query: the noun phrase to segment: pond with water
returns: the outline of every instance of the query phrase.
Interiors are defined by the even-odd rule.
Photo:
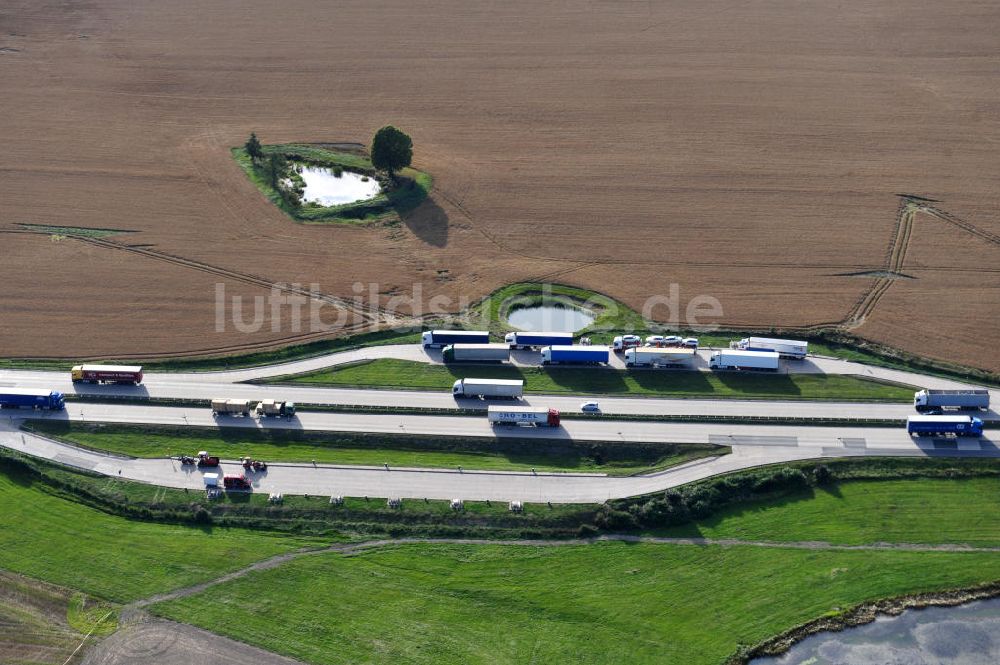
[[[896,617],[881,616],[874,622],[839,632],[813,635],[795,645],[783,656],[754,659],[749,665],[992,665],[1000,663],[1000,599],[991,599],[954,607],[933,607],[906,611]]]
[[[379,183],[376,179],[345,170],[337,177],[331,168],[300,163],[300,173],[305,185],[302,199],[304,203],[315,202],[325,206],[336,206],[371,199],[377,196],[381,191]]]
[[[507,319],[510,324],[521,330],[528,331],[575,332],[588,326],[595,320],[595,316],[592,312],[571,307],[559,306],[533,306],[514,309],[508,314]]]

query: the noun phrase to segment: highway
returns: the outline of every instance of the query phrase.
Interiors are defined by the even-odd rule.
[[[421,362],[440,363],[440,353],[426,350],[417,345],[395,345],[361,349],[271,366],[221,372],[177,373],[148,373],[142,386],[73,385],[67,372],[0,370],[0,388],[17,386],[59,390],[65,393],[92,396],[118,395],[160,398],[209,399],[223,397],[257,400],[267,398],[284,399],[306,404],[388,407],[402,406],[439,409],[486,408],[487,404],[479,399],[454,399],[447,390],[431,391],[334,388],[245,384],[241,382],[285,375],[381,358],[397,358]],[[622,415],[665,415],[861,419],[883,418],[902,419],[914,413],[912,405],[845,402],[780,400],[699,399],[615,396],[576,396],[528,394],[521,404],[554,408],[567,412],[578,411],[581,402],[598,400],[604,413]],[[810,358],[804,361],[783,362],[783,369],[796,373],[850,374],[922,387],[948,389],[971,387],[956,381],[826,358]],[[979,415],[985,419],[1000,419],[995,409]],[[518,352],[524,362],[537,357],[538,353]],[[992,391],[993,404],[1000,404],[1000,391]],[[475,376],[476,365],[469,365],[466,375]],[[666,372],[673,370],[639,370]]]
[[[208,408],[83,402],[68,402],[66,412],[43,414],[12,410],[0,415],[0,445],[72,466],[128,479],[172,487],[203,488],[201,473],[165,457],[198,451],[164,451],[165,459],[128,459],[87,451],[18,430],[22,420],[29,417],[90,422],[383,433],[479,437],[562,438],[584,441],[703,443],[732,446],[733,454],[701,460],[660,472],[626,477],[580,474],[460,471],[456,469],[394,469],[305,464],[274,464],[253,479],[257,492],[443,499],[549,501],[556,503],[593,502],[662,490],[713,475],[766,464],[813,458],[876,455],[913,456],[998,456],[998,431],[970,439],[911,439],[902,428],[778,426],[713,423],[671,423],[592,419],[565,420],[562,428],[492,428],[484,417],[304,412],[291,420],[213,417]],[[142,386],[72,385],[67,371],[0,370],[0,387],[37,387],[90,396],[111,395],[162,398],[210,399],[220,397],[258,399],[270,397],[303,403],[385,407],[486,408],[482,400],[456,400],[446,391],[421,391],[264,386],[244,382],[379,358],[397,358],[423,362],[440,362],[440,355],[414,344],[365,348],[271,366],[220,372],[148,373]],[[604,413],[630,415],[761,416],[813,418],[904,418],[914,412],[911,404],[888,404],[605,396],[527,395],[522,403],[573,412],[584,400],[599,399]],[[847,374],[929,388],[950,389],[972,387],[955,381],[833,359],[811,357],[803,362],[783,362],[784,372]],[[527,365],[538,355],[519,351],[514,360]],[[222,471],[243,472],[239,464],[229,461]],[[697,366],[702,370],[708,352],[702,351]],[[241,451],[212,451],[236,458]],[[996,407],[982,417],[997,419]],[[469,366],[467,375],[475,376],[475,366]],[[994,405],[1000,395],[992,391]]]

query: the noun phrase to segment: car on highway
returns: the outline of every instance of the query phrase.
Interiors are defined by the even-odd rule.
[[[582,403],[579,409],[583,412],[588,413],[599,413],[601,410],[598,402],[594,401]]]

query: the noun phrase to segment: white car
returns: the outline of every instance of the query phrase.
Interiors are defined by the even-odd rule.
[[[668,346],[673,345],[681,345],[683,338],[679,336],[667,336],[663,338],[663,343]]]
[[[582,412],[589,413],[600,413],[600,407],[598,402],[586,402],[580,405],[580,409]]]
[[[697,349],[699,342],[698,338],[686,338],[682,341],[682,345],[686,347],[691,348]]]
[[[645,344],[648,346],[652,346],[657,347],[663,345],[665,341],[664,337],[660,335],[654,335],[652,336],[647,336],[645,339]]]

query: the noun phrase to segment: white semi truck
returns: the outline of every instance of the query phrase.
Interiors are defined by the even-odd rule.
[[[492,426],[510,425],[539,427],[543,426],[560,427],[560,416],[558,410],[542,407],[509,407],[489,406],[488,411],[488,420]]]
[[[624,356],[626,367],[649,367],[686,365],[691,364],[695,355],[695,349],[677,347],[673,348],[667,347],[639,347],[627,349]]]
[[[443,347],[442,356],[444,363],[459,362],[508,362],[510,357],[510,346],[506,344],[453,344]]]
[[[930,390],[926,389],[914,393],[914,405],[917,411],[923,413],[942,412],[949,409],[966,410],[988,409],[990,402],[990,394],[988,390],[982,389],[954,390]]]
[[[721,350],[713,353],[710,358],[709,367],[714,370],[777,370],[779,366],[779,354],[774,351]]]
[[[794,359],[804,359],[808,352],[808,342],[804,341],[772,338],[750,337],[729,343],[730,347],[737,350],[754,351],[775,351],[782,357]]]
[[[453,382],[453,397],[460,397],[497,398],[520,399],[523,395],[524,380],[487,379],[465,378]]]

